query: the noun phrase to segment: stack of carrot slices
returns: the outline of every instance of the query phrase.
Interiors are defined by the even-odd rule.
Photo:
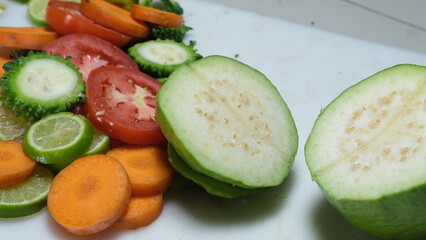
[[[54,179],[48,197],[48,209],[53,218],[63,227],[70,232],[79,235],[88,235],[102,231],[113,225],[120,228],[129,229],[136,229],[151,224],[160,216],[163,208],[163,194],[171,183],[173,175],[173,169],[168,161],[165,149],[157,146],[147,146],[126,145],[113,149],[105,154],[100,154],[83,157],[76,160],[58,174]]]

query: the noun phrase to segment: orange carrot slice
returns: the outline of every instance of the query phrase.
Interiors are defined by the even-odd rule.
[[[20,183],[24,181],[31,176],[36,166],[36,162],[26,156],[23,151],[21,143],[14,141],[0,141],[0,188],[9,186]]]
[[[81,0],[80,10],[82,14],[91,19],[92,19],[99,24],[109,28],[113,29],[122,33],[128,35],[136,37],[145,37],[149,35],[150,30],[148,26],[143,22],[139,22],[132,18],[130,11],[118,6],[111,3],[105,0]]]
[[[183,16],[173,13],[150,7],[134,4],[133,3],[131,10],[131,16],[135,19],[156,24],[157,24],[164,27],[168,27],[179,28],[183,25],[184,21]]]
[[[144,146],[128,145],[112,149],[107,154],[122,163],[126,170],[131,182],[133,195],[151,195],[164,192],[170,186],[173,176],[173,169],[168,160],[166,151],[158,146]]]
[[[0,77],[3,76],[3,75],[5,72],[3,68],[3,65],[8,62],[12,61],[12,59],[4,58],[5,57],[0,57]]]
[[[111,226],[124,212],[129,202],[131,194],[131,187],[129,179],[123,166],[116,160],[109,156],[98,154],[80,158],[76,160],[58,174],[53,181],[48,196],[48,208],[51,215],[57,223],[72,233],[80,235],[87,235],[99,232]]]
[[[13,47],[24,49],[40,50],[48,43],[58,38],[59,36],[57,33],[49,28],[41,27],[0,27],[0,46]]]
[[[147,226],[153,222],[161,215],[163,208],[163,193],[149,196],[133,196],[131,199],[127,208],[123,214],[117,221],[115,224],[116,227],[124,229],[129,229],[134,230],[141,227]]]

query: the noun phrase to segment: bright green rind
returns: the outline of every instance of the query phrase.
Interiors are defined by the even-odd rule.
[[[23,57],[19,58],[14,61],[6,63],[3,68],[4,68],[6,72],[0,80],[3,92],[0,95],[7,107],[16,111],[17,115],[22,115],[27,119],[32,120],[36,120],[53,113],[62,112],[67,110],[75,103],[83,101],[84,97],[85,85],[81,74],[76,66],[71,63],[70,58],[63,59],[59,56],[50,55],[44,52],[40,52],[36,53],[30,52],[27,57]],[[59,96],[54,99],[47,100],[37,99],[26,95],[20,88],[20,80],[20,73],[23,68],[35,61],[44,59],[53,60],[68,68],[75,73],[77,80],[73,87],[68,91],[66,95]],[[41,96],[46,93],[40,93]],[[47,69],[50,66],[46,66]]]
[[[80,156],[87,150],[91,143],[93,138],[93,130],[87,119],[79,115],[68,112],[52,114],[43,118],[31,126],[24,138],[23,147],[25,154],[36,161],[45,164],[62,164],[67,163]],[[41,135],[36,138],[48,138],[50,143],[59,143],[65,139],[60,139],[69,135],[76,134],[73,144],[62,146],[54,146],[51,148],[44,149],[37,145],[33,141],[35,132]],[[61,124],[61,118],[67,120],[67,123],[70,127],[65,126],[63,122]],[[78,129],[69,125],[70,121],[79,126]]]
[[[162,78],[167,77],[176,69],[180,66],[187,64],[196,60],[200,59],[202,57],[197,52],[192,46],[186,45],[180,42],[179,43],[168,39],[164,40],[160,39],[155,39],[157,40],[152,40],[136,44],[128,49],[128,53],[135,61],[139,66],[142,71],[157,78]],[[138,50],[139,48],[152,45],[153,44],[160,44],[164,46],[168,45],[177,47],[183,50],[188,55],[185,61],[179,64],[170,65],[166,65],[153,62],[148,59],[140,54]]]
[[[83,156],[86,156],[96,154],[103,154],[109,151],[111,147],[110,142],[110,136],[106,135],[94,128],[93,127],[94,132],[93,137],[93,139],[90,145],[87,150],[83,153]]]
[[[53,178],[53,174],[47,169],[38,165],[35,170],[32,176],[24,182],[15,185],[0,189],[0,218],[12,218],[28,216],[37,212],[44,208],[47,202],[47,197],[51,182]],[[24,198],[25,200],[17,203],[17,198]]]
[[[168,154],[168,158],[170,162],[176,171],[186,178],[191,180],[206,190],[210,194],[226,198],[234,198],[244,196],[258,191],[261,189],[247,189],[241,188],[231,184],[217,180],[201,173],[195,171],[189,166],[185,162],[179,155],[171,144],[168,144],[167,150]]]
[[[395,166],[383,172],[388,174],[390,170],[393,177],[385,178],[386,184],[375,190],[369,190],[379,184],[373,181],[351,184],[359,189],[355,194],[353,190],[348,190],[343,184],[349,179],[354,179],[350,174],[342,174],[342,179],[328,177],[329,172],[337,166],[340,162],[324,166],[320,163],[328,161],[323,156],[333,156],[323,151],[329,142],[334,142],[339,131],[345,131],[345,129],[337,129],[332,121],[341,112],[350,112],[354,109],[353,105],[360,101],[362,95],[369,91],[377,98],[381,97],[379,91],[396,83],[403,86],[409,86],[419,96],[424,96],[421,91],[425,92],[426,86],[426,67],[407,64],[401,64],[384,70],[348,88],[334,100],[321,112],[316,121],[305,145],[305,152],[306,162],[313,178],[323,191],[324,195],[336,210],[341,214],[352,224],[358,228],[374,236],[385,239],[426,239],[426,233],[426,180],[421,176],[426,176],[426,170],[423,165],[411,170],[418,172],[419,178],[412,177],[414,172],[408,171],[404,173]],[[365,177],[373,176],[377,179],[379,175],[367,171]],[[415,156],[420,163],[426,159],[424,155]],[[416,119],[420,122],[424,121],[424,115],[418,115],[420,119]],[[408,99],[412,99],[415,95],[407,92]],[[381,153],[381,149],[376,149],[370,154]],[[401,111],[394,116],[400,117],[405,113]],[[340,159],[341,162],[349,162],[351,159]],[[384,131],[393,131],[394,127],[385,129]],[[379,162],[387,162],[387,159],[378,159]],[[382,146],[385,146],[390,139],[386,139]],[[407,163],[415,159],[406,159]],[[374,139],[373,144],[377,143],[378,139]],[[396,175],[403,174],[404,178]],[[347,197],[356,194],[356,197]],[[378,135],[386,134],[382,132]],[[331,127],[329,131],[325,130]],[[391,162],[387,164],[395,164]]]

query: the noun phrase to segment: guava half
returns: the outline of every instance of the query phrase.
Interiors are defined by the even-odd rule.
[[[380,238],[405,239],[426,239],[426,233],[426,67],[414,65],[404,64],[386,69],[348,88],[323,110],[316,121],[305,145],[306,162],[313,178],[318,184],[331,204],[352,224],[362,230]]]
[[[290,111],[277,89],[263,74],[249,66],[231,58],[220,56],[209,56],[180,67],[173,72],[157,94],[156,119],[168,141],[173,145],[180,154],[182,158],[193,170],[219,180],[244,188],[259,188],[275,186],[280,184],[288,174],[295,158],[298,142],[298,136],[295,124]]]

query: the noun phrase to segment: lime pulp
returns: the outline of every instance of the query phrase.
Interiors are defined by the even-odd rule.
[[[0,189],[0,218],[6,218],[21,217],[33,214],[43,209],[46,205],[47,197],[53,177],[53,174],[47,169],[39,165],[38,165],[30,178],[21,183]]]
[[[52,114],[45,117],[34,123],[29,129],[24,138],[23,144],[24,152],[31,158],[41,163],[47,164],[66,163],[82,155],[87,150],[91,143],[93,138],[93,130],[87,119],[79,115],[68,112],[62,112],[60,113]]]

